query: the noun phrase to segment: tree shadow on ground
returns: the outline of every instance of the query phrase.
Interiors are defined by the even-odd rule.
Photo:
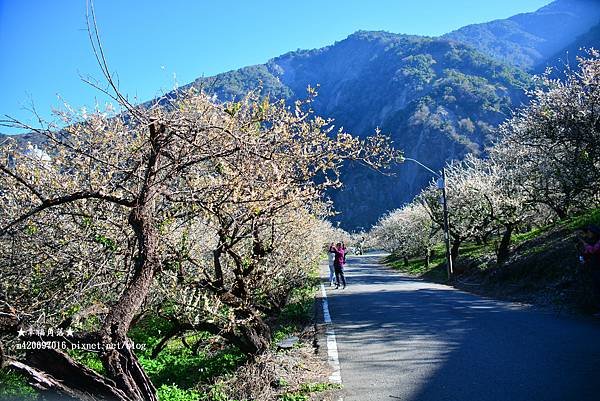
[[[347,400],[375,400],[373,390],[387,399],[420,400],[499,400],[600,400],[597,382],[600,371],[600,324],[589,319],[573,317],[559,317],[549,312],[479,297],[447,287],[396,274],[377,264],[378,257],[364,257],[350,262],[347,271],[349,286],[346,290],[330,291],[329,304],[337,337]]]

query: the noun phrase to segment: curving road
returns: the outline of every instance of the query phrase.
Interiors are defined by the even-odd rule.
[[[593,401],[600,400],[600,322],[592,319],[559,316],[529,307],[487,299],[460,291],[450,287],[426,282],[394,272],[378,263],[383,254],[371,253],[363,256],[349,256],[346,271],[348,286],[345,290],[327,288],[329,307],[337,341],[342,380],[344,385],[343,396],[345,401],[394,400],[447,401]]]

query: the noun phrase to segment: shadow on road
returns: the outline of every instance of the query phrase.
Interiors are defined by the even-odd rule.
[[[552,314],[479,297],[443,286],[399,275],[377,264],[378,256],[349,259],[347,272],[349,287],[345,290],[330,291],[330,307],[336,331],[347,400],[381,400],[396,397],[405,400],[512,400],[600,400],[597,382],[600,372],[600,324],[584,319],[557,317]]]

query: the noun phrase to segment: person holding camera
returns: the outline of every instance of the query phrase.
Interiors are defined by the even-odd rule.
[[[339,289],[340,283],[344,286],[341,288],[345,289],[346,285],[346,282],[343,267],[345,263],[346,251],[345,245],[341,241],[335,246],[331,245],[329,251],[334,254],[334,268],[336,281],[336,285],[335,289]]]

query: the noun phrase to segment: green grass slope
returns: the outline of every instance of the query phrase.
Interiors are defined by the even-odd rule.
[[[511,257],[502,267],[495,264],[495,244],[493,240],[486,244],[467,243],[463,246],[455,267],[456,274],[450,282],[454,286],[472,292],[496,298],[545,306],[551,306],[566,310],[586,313],[592,311],[594,302],[589,270],[578,262],[579,251],[576,231],[590,224],[600,224],[600,209],[548,226],[519,234],[514,237]],[[388,264],[399,271],[440,283],[448,283],[445,267],[445,251],[442,243],[434,247],[434,255],[428,268],[422,259],[409,259],[408,263],[392,254],[387,260]]]

